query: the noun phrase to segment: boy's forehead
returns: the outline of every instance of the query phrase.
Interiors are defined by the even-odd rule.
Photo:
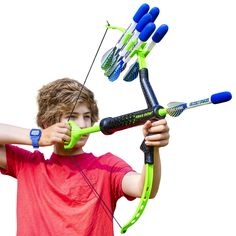
[[[75,113],[90,113],[91,111],[87,104],[85,103],[80,103],[75,107],[74,112]]]
[[[83,114],[89,114],[91,115],[92,113],[90,108],[89,107],[86,103],[79,103],[73,110],[73,112],[69,111],[66,112],[62,115],[66,116],[70,115],[77,116]]]

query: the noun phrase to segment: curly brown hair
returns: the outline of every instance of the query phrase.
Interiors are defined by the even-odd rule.
[[[63,114],[71,112],[78,98],[78,96],[83,85],[77,81],[73,79],[67,78],[63,78],[54,81],[48,84],[43,86],[39,91],[37,99],[38,104],[37,125],[42,128],[48,127],[60,121]],[[98,120],[98,109],[96,101],[95,101],[93,92],[88,89],[89,88],[84,87],[81,93],[79,98],[78,103],[86,103],[92,114],[91,119],[92,125]]]

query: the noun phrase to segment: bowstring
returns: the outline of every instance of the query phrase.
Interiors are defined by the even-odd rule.
[[[122,228],[122,227],[114,215],[112,211],[105,202],[102,198],[101,196],[95,188],[80,166],[74,159],[75,166],[76,165],[80,171],[81,174],[87,183],[93,191],[98,198],[102,203],[103,205],[107,210],[119,227]],[[108,30],[108,27],[106,27],[105,33],[104,34],[99,45],[94,57],[87,74],[82,85],[75,103],[71,111],[69,116],[68,121],[70,120],[72,115],[81,95],[86,83],[92,68],[102,45]],[[109,26],[110,26],[109,22],[107,20],[107,26]]]
[[[108,212],[112,218],[110,219],[114,219],[114,220],[121,229],[122,227],[121,225],[115,216],[114,215],[112,211],[108,206],[101,196],[91,182],[87,176],[82,169],[78,162],[75,162],[77,161],[73,159],[74,163],[78,168],[81,174],[87,183],[93,191],[96,196],[102,203],[105,208]]]
[[[99,45],[95,55],[89,69],[87,74],[85,78],[81,88],[79,92],[78,96],[74,105],[69,116],[68,121],[70,120],[75,108],[76,108],[76,106],[80,97],[85,86],[85,84],[87,81],[89,75],[93,66],[99,51],[102,45],[108,30],[108,27],[106,27],[106,29],[101,41]],[[109,22],[107,20],[107,26],[110,26]]]

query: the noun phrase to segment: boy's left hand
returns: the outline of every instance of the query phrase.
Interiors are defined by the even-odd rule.
[[[159,148],[168,145],[169,141],[169,128],[165,119],[161,119],[161,120],[150,122],[152,121],[147,121],[143,126],[143,132],[145,139],[145,144],[148,146],[154,146]]]

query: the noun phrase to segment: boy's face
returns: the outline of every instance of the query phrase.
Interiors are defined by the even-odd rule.
[[[73,120],[80,128],[84,128],[91,127],[92,123],[91,122],[91,112],[87,105],[84,103],[79,103],[71,115],[70,120]],[[75,146],[75,148],[82,148],[86,143],[88,139],[89,135],[85,135],[84,137],[83,135]],[[70,115],[69,112],[68,114],[64,114],[61,119],[61,122],[67,122]]]

